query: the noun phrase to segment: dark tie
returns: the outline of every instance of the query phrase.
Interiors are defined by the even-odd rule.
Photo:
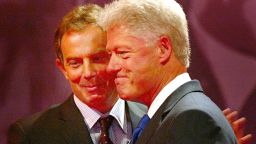
[[[113,144],[110,138],[109,137],[109,131],[108,133],[109,127],[110,127],[113,120],[113,117],[112,116],[108,116],[108,117],[101,118],[99,119],[101,131],[100,139],[99,144]]]
[[[136,144],[134,143],[136,142],[138,138],[141,134],[143,130],[149,121],[150,119],[148,115],[146,113],[140,121],[138,125],[135,129],[133,133],[132,142],[132,144]]]

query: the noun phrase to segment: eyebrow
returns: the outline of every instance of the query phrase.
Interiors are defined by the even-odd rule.
[[[92,51],[94,52],[87,55],[85,56],[89,57],[92,57],[96,55],[104,55],[109,53],[105,50],[107,49],[99,49],[95,51]],[[68,57],[67,56],[66,61],[79,59],[78,56],[73,56],[75,57]]]
[[[79,58],[73,57],[69,57],[71,58],[67,58],[66,61],[67,62],[71,61],[72,60],[79,60]]]
[[[98,50],[100,51],[96,51],[95,53],[92,53],[88,55],[89,57],[95,55],[96,55],[108,54],[109,53],[105,50]]]

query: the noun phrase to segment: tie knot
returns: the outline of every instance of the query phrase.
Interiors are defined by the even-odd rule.
[[[110,116],[104,117],[99,119],[101,130],[106,131],[108,131],[109,127],[110,127],[113,120],[113,117],[109,115]]]

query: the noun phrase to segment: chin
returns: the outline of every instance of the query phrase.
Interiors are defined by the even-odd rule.
[[[125,95],[120,94],[118,95],[119,97],[120,98],[124,100],[128,100],[128,97]]]
[[[131,95],[123,93],[119,93],[118,95],[121,99],[125,100],[134,101],[133,97]]]
[[[97,94],[93,94],[95,95],[91,95],[91,98],[94,100],[102,100],[106,99],[106,95],[104,94],[105,95]]]

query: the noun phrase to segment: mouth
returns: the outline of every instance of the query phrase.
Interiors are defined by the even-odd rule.
[[[94,85],[92,86],[87,86],[86,88],[88,92],[92,92],[97,90],[98,88],[98,86]]]
[[[89,92],[94,92],[98,90],[99,90],[99,88],[103,85],[97,84],[99,85],[81,85],[82,88],[84,88]]]

